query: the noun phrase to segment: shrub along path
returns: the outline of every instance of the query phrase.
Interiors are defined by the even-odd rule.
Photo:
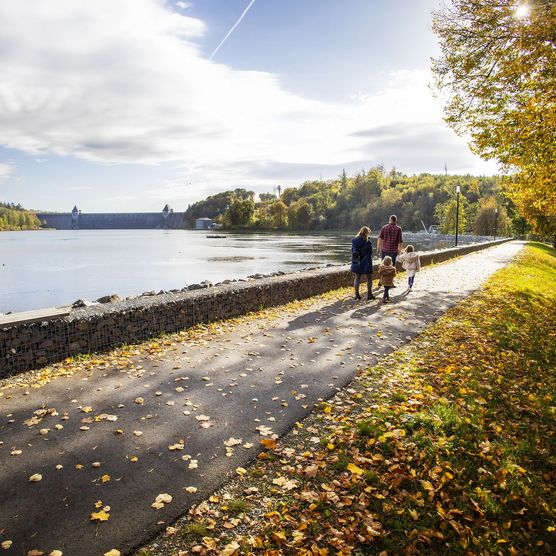
[[[49,553],[56,549],[69,556],[100,555],[115,549],[127,554],[197,503],[205,499],[231,475],[246,476],[245,465],[265,446],[272,449],[275,439],[352,381],[357,370],[363,371],[415,335],[422,328],[474,290],[518,253],[523,246],[515,241],[424,270],[417,276],[415,291],[408,294],[399,286],[392,305],[353,301],[347,289],[231,321],[215,324],[93,357],[77,359],[1,382],[0,394],[0,541],[8,554]],[[284,496],[268,518],[278,534],[268,537],[280,554],[296,539],[300,547],[311,541],[324,551],[367,541],[367,536],[389,532],[384,542],[399,535],[409,518],[417,523],[428,504],[419,491],[426,484],[426,496],[442,504],[436,512],[456,510],[443,500],[439,482],[457,477],[458,469],[448,470],[440,461],[423,475],[416,461],[413,472],[396,454],[404,442],[401,425],[391,426],[396,413],[387,400],[391,389],[396,392],[395,407],[405,407],[410,417],[425,411],[429,393],[446,412],[455,407],[425,379],[404,383],[405,371],[399,376],[377,370],[362,391],[362,377],[340,398],[345,415],[327,404],[318,426],[295,429],[309,432],[307,466],[300,452],[285,450],[280,456],[285,468],[277,467],[274,488]],[[343,449],[348,445],[338,421],[350,418],[350,408],[368,409],[355,403],[368,394],[381,419],[368,415],[360,437],[353,430],[359,453]],[[290,523],[279,508],[281,503],[314,506],[311,523]],[[338,475],[313,492],[302,490],[302,482],[328,472],[332,462]],[[425,414],[411,426],[420,435],[435,429],[436,418]],[[401,507],[387,490],[406,481],[411,485]],[[241,526],[241,518],[229,516],[223,530],[231,541]],[[488,397],[472,383],[461,387],[473,393],[479,408],[488,407]],[[448,514],[447,528],[465,527],[468,514],[460,509],[461,514]],[[390,504],[395,518],[401,509],[400,526],[377,517]],[[207,532],[204,550],[223,545]],[[367,520],[363,532],[349,532],[351,525],[360,527],[361,515]],[[357,495],[356,501],[342,490],[349,485]],[[368,500],[377,515],[361,511]],[[349,505],[355,513],[338,522]],[[453,414],[454,426],[460,426],[460,413]],[[442,412],[439,408],[439,431],[444,429]],[[454,368],[441,376],[458,377]],[[485,473],[496,474],[485,462]],[[482,508],[479,494],[472,499]],[[443,532],[432,523],[430,531]],[[497,316],[498,304],[490,310]]]

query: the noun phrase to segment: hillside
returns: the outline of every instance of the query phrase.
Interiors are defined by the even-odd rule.
[[[386,222],[390,214],[396,214],[404,229],[417,231],[436,223],[443,233],[455,233],[456,186],[460,185],[459,231],[487,235],[494,233],[496,208],[498,212],[496,225],[498,234],[508,233],[517,221],[513,204],[502,194],[499,180],[495,177],[455,176],[424,174],[408,176],[394,170],[387,172],[383,167],[376,167],[351,177],[342,174],[335,180],[305,182],[301,186],[284,189],[279,196],[264,192],[257,198],[253,191],[237,189],[216,194],[189,206],[185,214],[188,224],[193,227],[196,217],[211,217],[227,228],[278,230],[356,229],[362,225],[370,225],[374,231]]]
[[[40,222],[34,214],[24,209],[19,205],[8,203],[0,203],[0,231],[21,230],[31,230],[40,228]]]

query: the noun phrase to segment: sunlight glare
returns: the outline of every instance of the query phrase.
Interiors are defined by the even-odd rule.
[[[515,11],[515,17],[521,18],[526,17],[529,13],[530,7],[526,4],[520,4],[516,6]]]

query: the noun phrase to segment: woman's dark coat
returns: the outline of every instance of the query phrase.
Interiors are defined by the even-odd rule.
[[[370,239],[365,240],[361,236],[357,236],[352,239],[352,258],[351,271],[356,274],[372,274],[372,245]]]

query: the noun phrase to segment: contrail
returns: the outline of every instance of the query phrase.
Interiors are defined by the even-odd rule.
[[[256,0],[251,0],[243,12],[222,40],[214,50],[210,56],[208,60],[212,60],[215,55],[228,38],[236,28],[250,9]]]

